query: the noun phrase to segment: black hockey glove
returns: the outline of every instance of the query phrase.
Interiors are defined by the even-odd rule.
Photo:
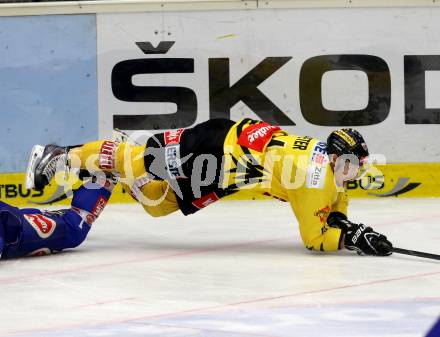
[[[332,227],[340,228],[344,234],[344,247],[349,250],[354,250],[360,255],[370,255],[387,256],[392,254],[392,245],[385,236],[372,230],[373,229],[362,224],[356,224],[349,221],[342,213],[335,212],[330,214],[326,222]]]

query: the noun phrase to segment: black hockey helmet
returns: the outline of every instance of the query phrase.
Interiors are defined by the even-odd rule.
[[[358,159],[358,163],[354,164],[356,166],[357,172],[355,177],[352,177],[356,180],[361,179],[366,174],[369,169],[368,159],[369,153],[368,148],[362,135],[356,130],[349,128],[345,128],[339,130],[333,131],[329,136],[327,140],[327,152],[330,154],[336,154],[338,157],[346,155],[354,155]],[[344,163],[347,163],[347,157]]]
[[[360,160],[361,160],[369,156],[369,151],[364,139],[361,134],[357,131],[353,129],[349,128],[344,128],[332,132],[329,136],[327,140],[327,152],[330,154],[335,154],[339,156],[346,154],[351,154],[356,156]]]

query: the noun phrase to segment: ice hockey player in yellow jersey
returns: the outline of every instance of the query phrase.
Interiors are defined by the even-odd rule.
[[[347,215],[348,199],[343,186],[346,181],[357,179],[364,173],[369,153],[363,137],[354,129],[343,129],[332,132],[326,142],[305,136],[290,135],[279,127],[251,119],[246,119],[236,122],[226,119],[213,119],[190,128],[162,132],[150,137],[144,145],[134,145],[126,142],[102,141],[91,142],[80,146],[61,147],[49,144],[41,155],[27,168],[27,188],[42,189],[51,180],[57,169],[76,168],[96,174],[101,171],[118,174],[123,185],[151,216],[164,216],[180,209],[187,216],[228,195],[245,190],[254,194],[263,194],[289,203],[298,221],[302,240],[308,249],[323,251],[331,251],[345,248],[356,251],[360,254],[385,256],[392,254],[392,245],[385,236],[376,232],[370,227],[349,221]]]

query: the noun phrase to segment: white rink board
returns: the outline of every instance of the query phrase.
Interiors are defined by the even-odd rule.
[[[187,217],[177,214],[162,218],[150,218],[139,205],[110,205],[94,225],[87,240],[78,249],[51,256],[2,261],[1,272],[0,336],[54,337],[107,336],[128,336],[180,337],[187,336],[222,337],[289,337],[293,336],[310,337],[322,336],[333,337],[422,337],[440,314],[440,270],[438,261],[395,255],[386,258],[358,256],[352,252],[325,253],[311,252],[304,248],[299,237],[298,227],[289,206],[279,202],[241,202],[216,203],[197,214]],[[365,222],[384,234],[397,246],[440,254],[439,214],[438,199],[374,199],[370,200],[354,200],[351,205],[352,220]]]
[[[440,8],[367,8],[315,9],[299,9],[234,11],[141,13],[119,14],[97,14],[99,107],[100,123],[100,137],[109,137],[113,125],[112,116],[131,114],[147,115],[156,114],[170,114],[176,112],[176,105],[171,103],[131,102],[116,99],[112,91],[111,73],[117,63],[125,60],[159,58],[185,58],[194,59],[194,73],[139,75],[133,76],[132,83],[136,86],[170,86],[185,87],[194,91],[197,98],[196,123],[209,119],[210,104],[209,97],[209,58],[228,58],[230,65],[230,80],[231,86],[267,57],[292,57],[258,87],[296,126],[285,127],[289,132],[317,136],[323,139],[336,127],[312,125],[303,117],[299,96],[299,80],[301,67],[306,60],[314,56],[334,54],[353,54],[374,55],[385,61],[388,66],[391,80],[391,106],[389,116],[379,124],[356,127],[364,134],[372,152],[385,154],[388,162],[436,162],[440,157],[437,140],[440,129],[439,124],[405,124],[404,55],[440,55],[440,23],[438,19]],[[359,71],[349,72],[335,71],[326,73],[323,79],[322,102],[328,110],[362,109],[368,101],[368,83],[365,74]],[[428,71],[426,77],[426,106],[430,108],[440,107],[440,101],[437,94],[440,89],[440,79],[437,71]],[[154,47],[161,41],[176,41],[166,54],[144,54],[134,42],[151,42]],[[245,103],[239,102],[231,110],[231,118],[238,119],[247,116],[258,117]]]

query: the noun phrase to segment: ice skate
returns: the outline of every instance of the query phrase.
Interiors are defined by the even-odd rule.
[[[35,145],[32,149],[28,162],[26,174],[26,179],[25,184],[27,189],[42,190],[51,180],[57,171],[62,171],[66,172],[68,170],[67,161],[67,148],[51,144],[44,147],[40,145]]]

